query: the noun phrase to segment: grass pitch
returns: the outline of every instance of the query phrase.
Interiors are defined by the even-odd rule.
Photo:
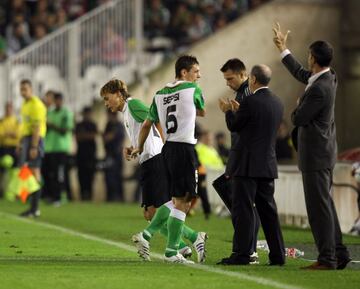
[[[165,241],[159,234],[154,237],[151,244],[151,251],[156,253],[152,262],[144,262],[139,259],[130,240],[131,235],[143,229],[146,225],[139,207],[133,205],[79,203],[71,203],[58,208],[42,205],[42,216],[35,220],[21,219],[15,216],[26,208],[22,204],[0,201],[0,288],[5,289],[102,288],[170,288],[242,288],[246,289],[259,288],[308,289],[360,288],[360,264],[352,264],[342,271],[311,272],[298,269],[310,262],[298,259],[287,259],[287,264],[282,267],[269,267],[265,265],[268,260],[265,252],[260,252],[260,264],[249,266],[217,266],[215,262],[231,253],[232,228],[230,219],[222,219],[212,216],[209,221],[205,221],[201,213],[187,219],[187,223],[196,230],[205,231],[210,235],[207,245],[207,259],[204,265],[189,266],[165,264],[158,257],[163,254]],[[305,251],[305,257],[310,259],[317,258],[311,234],[308,230],[283,228],[286,246],[299,248]],[[353,259],[360,260],[360,237],[345,236],[345,243],[349,246]],[[263,240],[263,233],[258,237]]]

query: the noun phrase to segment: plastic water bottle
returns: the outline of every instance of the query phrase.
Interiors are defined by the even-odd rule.
[[[258,240],[257,243],[257,249],[267,251],[265,252],[269,252],[269,248],[266,240]]]
[[[304,252],[296,248],[285,248],[285,255],[290,258],[297,258],[302,257],[304,256]]]

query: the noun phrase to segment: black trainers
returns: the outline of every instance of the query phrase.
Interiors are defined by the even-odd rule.
[[[39,217],[40,215],[40,210],[32,211],[34,210],[28,210],[20,214],[21,217],[34,218]]]

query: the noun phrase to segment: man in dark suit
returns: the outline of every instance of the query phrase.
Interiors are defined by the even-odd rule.
[[[235,99],[239,104],[252,94],[249,88],[248,75],[245,65],[239,58],[231,58],[220,69],[226,82],[226,85],[236,93]],[[225,173],[212,183],[219,195],[223,200],[230,212],[232,211],[232,200],[230,182],[231,173],[236,170],[238,157],[236,152],[240,142],[240,134],[237,132],[231,132],[231,147],[226,168]],[[252,245],[252,250],[250,253],[250,263],[254,264],[258,263],[258,255],[256,251],[257,239],[260,223],[259,217],[255,208],[255,222],[254,235]],[[235,221],[232,217],[234,227]],[[237,244],[237,241],[233,242]]]
[[[255,212],[254,203],[255,203],[270,251],[269,258],[271,265],[283,265],[285,261],[285,249],[274,197],[274,178],[277,178],[277,166],[275,150],[276,134],[283,116],[283,106],[279,99],[271,92],[267,86],[271,78],[271,69],[264,65],[257,65],[252,68],[249,79],[249,85],[252,95],[246,99],[240,104],[234,100],[229,101],[219,100],[220,109],[226,114],[226,122],[229,130],[240,134],[239,142],[234,153],[236,166],[231,174],[232,206],[232,211],[234,222],[233,252],[230,257],[222,260],[218,264],[231,265],[245,265],[249,264],[255,225]]]
[[[310,225],[319,254],[316,262],[304,268],[313,270],[344,269],[350,260],[348,249],[342,243],[342,236],[337,215],[331,195],[333,170],[336,160],[337,150],[334,111],[337,82],[335,71],[329,67],[333,56],[333,49],[330,44],[324,41],[316,41],[310,45],[308,60],[309,71],[303,68],[292,55],[285,45],[289,30],[285,35],[281,32],[279,23],[273,30],[275,34],[274,41],[281,53],[283,63],[292,75],[297,79],[307,85],[304,94],[298,99],[297,106],[291,116],[295,129],[292,135],[297,148],[299,163],[299,168],[302,174],[306,206]]]

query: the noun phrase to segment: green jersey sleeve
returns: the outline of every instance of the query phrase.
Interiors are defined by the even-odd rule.
[[[200,110],[203,110],[205,108],[205,104],[202,92],[200,88],[201,87],[196,86],[194,93],[194,103],[196,108]]]
[[[149,114],[148,114],[147,118],[154,123],[160,122],[159,121],[159,119],[157,107],[155,100],[155,98],[154,98],[149,110]]]
[[[128,102],[128,106],[130,113],[135,120],[135,121],[140,123],[144,122],[149,112],[149,108],[141,101],[137,99],[132,99]]]
[[[74,117],[71,111],[67,110],[66,110],[64,123],[64,127],[69,130],[75,129],[74,128]]]

